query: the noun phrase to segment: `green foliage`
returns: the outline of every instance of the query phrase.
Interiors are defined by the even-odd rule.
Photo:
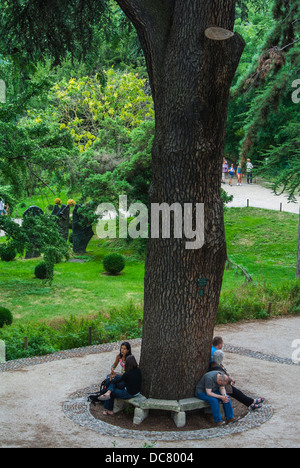
[[[0,256],[2,261],[8,262],[12,261],[16,258],[17,252],[13,243],[6,243],[8,244],[1,245],[0,248]]]
[[[283,282],[279,287],[275,287],[265,282],[251,283],[247,283],[231,290],[222,291],[220,301],[216,324],[237,322],[241,320],[268,319],[269,317],[268,311],[271,303],[271,312],[272,316],[295,314],[299,314],[300,308],[300,280],[289,282]]]
[[[300,148],[299,144],[300,122],[290,122],[280,130],[274,139],[275,145],[271,145],[268,150],[264,153],[266,157],[257,170],[256,173],[265,177],[271,182],[271,186],[274,192],[279,195],[285,192],[289,194],[289,201],[296,201],[295,196],[300,195]]]
[[[1,186],[0,184],[0,200],[2,199],[6,205],[8,205],[9,208],[8,209],[10,215],[12,214],[16,205],[16,200],[12,193],[13,192],[12,187],[8,186]]]
[[[292,165],[293,161],[286,156],[286,149],[290,143],[290,134],[291,128],[298,120],[298,108],[292,100],[292,82],[296,80],[299,69],[299,2],[282,0],[273,0],[269,5],[266,23],[267,27],[264,31],[264,17],[258,23],[254,22],[253,27],[258,29],[257,33],[261,33],[259,43],[250,40],[246,48],[246,53],[251,47],[252,57],[238,78],[236,85],[232,90],[233,101],[229,110],[229,128],[227,148],[234,152],[236,160],[240,157],[243,164],[249,157],[253,163],[261,162],[274,151],[274,139],[280,132],[281,140],[275,150],[281,160],[276,169],[281,170],[281,162],[286,158],[288,164]],[[243,24],[237,28],[243,35]],[[265,170],[265,176],[269,178],[270,172]],[[291,153],[295,148],[294,143],[291,144]],[[277,164],[274,159],[274,168]],[[253,22],[255,17],[251,16]]]
[[[142,311],[139,307],[129,304],[120,310],[116,308],[112,309],[104,310],[96,316],[81,318],[77,318],[72,316],[58,323],[49,324],[41,322],[21,324],[17,323],[9,327],[5,325],[0,332],[0,338],[6,342],[6,354],[7,360],[19,359],[27,357],[44,355],[59,351],[88,346],[89,344],[89,329],[91,326],[92,332],[92,345],[100,344],[113,341],[119,341],[125,339],[129,340],[141,337],[141,331],[138,326],[138,319],[142,318]],[[28,336],[28,350],[24,350],[24,338]]]
[[[51,283],[53,279],[53,266],[64,257],[67,259],[69,258],[69,250],[66,242],[60,235],[57,223],[54,217],[46,215],[34,216],[27,215],[23,220],[22,226],[19,225],[6,216],[0,217],[0,227],[6,234],[9,245],[13,245],[19,254],[23,254],[25,250],[30,252],[36,250],[37,250],[44,255],[44,260],[47,265],[48,273],[47,280]]]
[[[129,133],[130,130],[140,125],[143,121],[148,119],[152,120],[154,116],[152,98],[146,95],[143,89],[145,85],[145,80],[139,79],[136,74],[128,72],[119,73],[113,69],[103,71],[105,86],[97,74],[94,78],[86,77],[79,79],[72,78],[68,81],[64,80],[53,87],[54,94],[53,98],[60,117],[60,129],[69,131],[81,152],[85,151],[97,141],[99,132],[108,118],[112,124],[115,120],[119,122],[119,126]],[[101,138],[100,134],[100,141],[105,144]]]
[[[1,328],[5,325],[9,326],[12,324],[13,320],[13,316],[10,310],[0,306],[0,328]]]
[[[103,263],[105,270],[109,273],[113,275],[116,275],[120,273],[125,267],[125,260],[123,256],[119,254],[115,253],[108,255],[104,258]]]
[[[84,198],[92,197],[99,203],[109,202],[112,203],[118,202],[120,193],[127,193],[129,203],[138,200],[148,205],[148,193],[152,174],[151,159],[151,152],[154,135],[154,121],[146,121],[131,131],[123,143],[122,148],[119,153],[119,160],[116,159],[116,150],[115,143],[105,149],[108,160],[112,163],[111,170],[107,170],[102,173],[101,168],[104,164],[103,159],[99,159],[97,149],[100,142],[95,144],[92,149],[83,153],[82,158],[79,163],[78,177],[77,181],[79,190],[79,185]],[[110,133],[107,126],[106,135]],[[120,126],[120,131],[119,135],[123,133]]]
[[[35,276],[36,278],[44,280],[50,277],[53,273],[48,271],[48,267],[46,263],[47,262],[43,262],[36,266],[35,271]]]
[[[51,84],[49,78],[43,76],[36,79],[33,76],[23,93],[16,93],[8,96],[8,103],[0,106],[0,184],[2,179],[13,188],[2,194],[12,207],[15,205],[15,197],[20,196],[24,191],[31,194],[36,187],[43,187],[49,185],[45,181],[55,179],[57,183],[64,183],[65,172],[69,173],[68,179],[72,177],[72,162],[76,153],[71,136],[67,132],[60,130],[60,125],[55,116],[55,110],[50,108],[48,113],[44,110],[47,106],[46,97]],[[13,189],[14,197],[10,196]],[[0,192],[4,191],[1,186]]]
[[[45,56],[50,56],[56,64],[70,52],[75,58],[85,56],[92,46],[96,26],[105,18],[103,14],[106,0],[77,0],[60,2],[60,0],[43,1],[37,0],[11,0],[7,2],[2,2],[0,6],[0,40],[7,44],[6,53],[13,53],[19,56],[19,60],[25,56],[36,60],[41,59]]]

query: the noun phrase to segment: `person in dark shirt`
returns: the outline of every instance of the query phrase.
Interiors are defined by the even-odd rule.
[[[98,399],[101,401],[105,401],[104,406],[105,410],[103,414],[108,415],[106,414],[113,415],[114,399],[116,398],[125,399],[125,400],[133,398],[139,394],[141,390],[142,380],[142,375],[135,358],[134,355],[128,356],[125,362],[125,372],[122,376],[118,383],[111,383],[108,388],[107,392]],[[118,388],[118,386],[121,382],[122,387],[125,383],[125,388]]]
[[[252,410],[257,410],[261,408],[263,402],[264,404],[265,399],[263,398],[254,399],[245,395],[245,394],[235,387],[235,382],[233,378],[229,375],[226,369],[223,365],[224,354],[222,350],[220,349],[215,351],[213,355],[211,364],[208,372],[219,371],[230,377],[231,382],[232,383],[226,386],[226,391],[229,396],[235,399],[243,404]]]

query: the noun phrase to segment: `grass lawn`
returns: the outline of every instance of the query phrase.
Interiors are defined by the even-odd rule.
[[[27,260],[19,259],[10,263],[1,262],[0,282],[0,302],[14,312],[14,319],[33,321],[42,319],[54,320],[73,315],[96,315],[103,309],[108,309],[112,307],[121,307],[127,305],[131,302],[142,303],[143,295],[144,262],[127,261],[125,270],[118,276],[109,276],[105,274],[102,263],[104,255],[102,247],[97,249],[98,242],[95,238],[89,245],[88,255],[76,258],[85,263],[74,263],[64,262],[55,266],[54,282],[51,287],[44,285],[42,281],[34,278],[34,268],[41,260]]]
[[[296,276],[298,227],[299,216],[294,214],[253,208],[231,208],[226,211],[225,218],[227,247],[229,257],[236,263],[245,267],[253,277],[255,281],[264,280],[271,282],[274,286],[278,285],[287,280],[294,280]]]
[[[54,201],[56,198],[60,198],[63,204],[66,204],[69,199],[74,199],[76,202],[77,196],[76,194],[68,196],[66,190],[58,190],[54,195],[48,188],[44,188],[42,193],[40,195],[36,195],[22,201],[22,203],[17,204],[14,210],[12,217],[15,218],[22,218],[23,214],[29,207],[34,206],[38,206],[46,213],[48,212],[47,207],[50,205],[54,205]]]
[[[87,255],[81,258],[85,263],[62,263],[55,266],[54,282],[51,287],[45,285],[39,280],[34,278],[34,268],[41,260],[25,260],[20,258],[10,263],[0,262],[0,305],[9,308],[14,316],[14,320],[23,322],[44,320],[55,321],[75,315],[80,316],[96,315],[101,311],[116,307],[120,308],[128,306],[130,302],[142,304],[144,287],[144,261],[138,257],[131,244],[106,243],[94,237],[88,247]],[[296,271],[298,215],[250,208],[231,208],[226,211],[225,218],[228,255],[234,262],[246,268],[256,282],[267,282],[276,287],[286,281],[295,279]],[[102,259],[114,249],[118,249],[127,259],[125,271],[119,276],[114,277],[103,274]],[[242,287],[244,278],[233,270],[225,271],[222,293]]]

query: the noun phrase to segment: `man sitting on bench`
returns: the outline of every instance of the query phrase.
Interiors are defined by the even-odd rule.
[[[214,420],[217,426],[220,426],[224,424],[221,414],[219,406],[219,401],[221,401],[223,405],[227,424],[236,421],[233,414],[233,410],[230,398],[226,393],[225,387],[230,383],[230,378],[226,375],[217,371],[213,371],[215,372],[210,372],[204,375],[198,383],[196,387],[196,397],[210,404]]]

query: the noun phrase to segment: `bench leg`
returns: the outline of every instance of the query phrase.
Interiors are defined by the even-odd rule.
[[[114,401],[114,406],[113,410],[115,414],[120,412],[124,410],[127,405],[128,407],[128,403],[122,399],[116,398]]]
[[[181,428],[185,426],[186,424],[186,414],[185,412],[181,412],[177,413],[178,412],[172,412],[172,417],[175,423],[176,427]]]
[[[138,425],[142,423],[148,416],[149,414],[149,410],[144,410],[140,408],[136,407],[134,413],[134,415],[133,424]]]

